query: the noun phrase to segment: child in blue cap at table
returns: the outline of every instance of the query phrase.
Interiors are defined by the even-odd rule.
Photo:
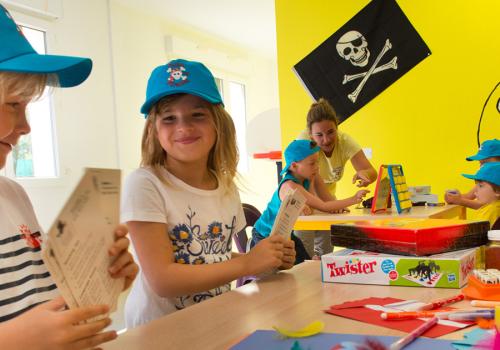
[[[475,155],[466,158],[467,161],[479,161],[480,166],[490,162],[500,162],[500,140],[496,139],[487,140],[482,143],[478,151]],[[475,187],[463,194],[455,189],[446,191],[445,196],[445,201],[449,204],[454,204],[477,210],[485,204],[476,198],[475,193]]]
[[[327,191],[322,187],[316,185],[316,181],[322,181],[319,175],[318,156],[320,149],[314,141],[306,140],[294,140],[289,144],[284,153],[286,165],[282,172],[283,177],[272,197],[266,209],[255,224],[252,233],[252,246],[270,235],[272,227],[276,218],[281,202],[288,192],[293,189],[298,190],[306,199],[306,206],[303,212],[306,215],[312,214],[312,209],[317,209],[326,212],[335,212],[360,202],[369,190],[358,190],[354,196],[345,199],[337,200],[327,200],[331,198],[328,193],[321,193],[322,190]],[[292,231],[291,238],[295,243],[296,255],[296,264],[300,263],[314,256],[314,237],[302,237],[299,239]],[[324,231],[324,234],[330,235],[330,231]]]
[[[128,176],[122,198],[121,215],[123,221],[127,223],[141,268],[139,275],[127,299],[125,313],[127,328],[136,326],[219,295],[230,290],[231,281],[244,276],[258,274],[277,268],[286,269],[292,267],[296,256],[292,241],[285,241],[283,237],[272,237],[263,241],[252,251],[246,254],[232,253],[232,236],[243,229],[246,223],[238,190],[234,182],[238,159],[235,127],[232,119],[225,109],[213,76],[206,66],[199,62],[177,59],[157,67],[152,71],[147,86],[146,99],[140,111],[147,116],[143,133],[141,167]]]
[[[14,349],[83,349],[92,348],[117,336],[115,331],[103,331],[112,321],[104,316],[110,309],[105,304],[65,310],[65,304],[41,257],[44,235],[35,215],[32,204],[23,188],[13,180],[0,175],[0,346],[1,350]],[[93,62],[87,58],[47,55],[39,55],[28,42],[6,9],[0,4],[0,169],[4,168],[7,157],[22,136],[30,132],[26,114],[27,105],[42,94],[46,86],[72,87],[80,84],[89,76]],[[115,257],[109,270],[112,277],[125,278],[124,288],[128,287],[137,273],[137,267],[128,251],[127,229],[121,225],[114,231],[115,241],[109,249],[110,256]],[[91,320],[97,316],[102,316],[100,320]]]
[[[490,163],[483,164],[475,175],[462,174],[464,177],[475,180],[476,184],[474,188],[474,194],[478,202],[483,203],[482,206],[477,209],[477,219],[488,221],[490,222],[490,227],[492,227],[498,219],[500,215],[500,162],[490,162]]]

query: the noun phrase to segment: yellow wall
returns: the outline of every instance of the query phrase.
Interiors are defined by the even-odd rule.
[[[465,190],[473,186],[472,182],[459,175],[463,172],[473,173],[477,170],[478,162],[465,162],[465,157],[476,153],[476,128],[484,101],[500,78],[500,0],[471,1],[467,0],[398,0],[399,5],[432,51],[432,55],[424,60],[343,123],[340,128],[351,135],[364,147],[370,147],[373,151],[372,163],[376,168],[383,163],[401,163],[409,185],[432,184],[432,192],[438,194],[442,201],[444,189],[455,188]],[[275,0],[276,12],[281,125],[283,146],[287,145],[305,126],[305,116],[312,101],[292,71],[292,67],[345,23],[367,4],[368,0]],[[500,138],[500,116],[495,108],[500,92],[499,87],[492,97],[483,116],[481,141],[495,137]],[[339,197],[350,195],[356,190],[350,183],[353,171],[349,163],[337,193]]]

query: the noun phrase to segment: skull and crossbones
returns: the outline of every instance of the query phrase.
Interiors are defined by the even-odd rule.
[[[168,81],[169,85],[173,85],[177,86],[181,85],[185,83],[187,79],[187,75],[183,73],[186,71],[184,70],[186,70],[184,66],[180,65],[178,66],[171,66],[166,70],[169,74]]]
[[[364,67],[368,64],[370,53],[367,40],[362,34],[357,31],[349,31],[342,36],[338,41],[336,47],[338,54],[344,59],[350,62],[353,66]],[[392,60],[385,64],[377,66],[382,57],[392,46],[388,38],[385,43],[385,44],[381,51],[368,71],[352,75],[345,75],[342,84],[345,84],[350,81],[362,78],[362,80],[357,87],[352,93],[348,94],[348,97],[354,104],[365,84],[372,74],[375,74],[388,69],[397,69],[397,56],[393,57]]]

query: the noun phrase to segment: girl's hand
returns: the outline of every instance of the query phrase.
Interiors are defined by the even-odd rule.
[[[115,257],[112,264],[108,270],[112,278],[120,278],[124,277],[125,281],[123,290],[129,288],[138,273],[139,269],[128,249],[130,242],[126,236],[128,231],[125,225],[118,225],[114,230],[115,241],[108,251],[108,252],[111,257]]]
[[[57,350],[76,349],[84,349],[93,348],[105,342],[115,339],[117,335],[115,331],[102,332],[102,330],[111,324],[111,320],[107,318],[87,323],[81,322],[97,316],[104,315],[110,310],[106,305],[92,306],[69,310],[62,310],[66,304],[61,296],[55,299],[39,305],[19,316],[3,324],[0,328],[2,332],[7,330],[12,327],[12,335],[7,334],[6,338],[8,345],[11,340],[15,340],[14,348],[25,349]],[[5,337],[1,335],[2,339]]]
[[[245,256],[248,271],[247,275],[256,275],[280,267],[283,263],[282,259],[284,255],[283,250],[285,239],[280,235],[273,235],[262,240],[253,247]]]
[[[279,269],[283,270],[292,268],[294,265],[296,257],[295,244],[294,240],[289,239],[291,240],[285,240],[283,244],[283,252],[282,263]]]

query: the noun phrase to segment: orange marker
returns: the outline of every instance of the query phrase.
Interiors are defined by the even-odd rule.
[[[397,312],[393,312],[383,313],[381,314],[381,318],[387,320],[403,320],[407,319],[426,318],[430,318],[436,316],[437,313],[449,313],[449,311],[447,310],[434,310],[432,311],[419,311]]]
[[[473,300],[470,302],[472,306],[477,307],[484,307],[493,308],[497,306],[500,306],[500,301],[493,301],[477,300]]]

